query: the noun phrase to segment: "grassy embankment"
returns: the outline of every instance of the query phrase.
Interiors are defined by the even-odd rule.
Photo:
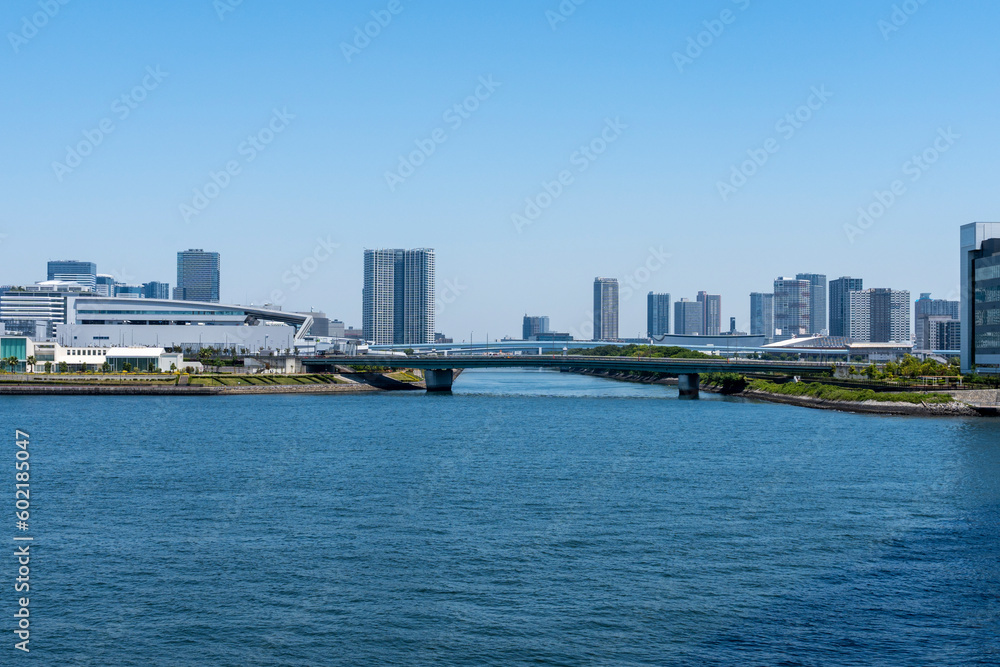
[[[748,390],[754,390],[778,395],[806,397],[835,402],[863,402],[871,400],[875,401],[917,404],[933,404],[950,403],[954,400],[950,395],[941,393],[897,392],[876,392],[870,389],[851,389],[815,382],[791,382],[780,384],[761,379],[749,380],[742,375],[731,373],[703,375],[703,382],[717,387],[725,394],[733,394]]]
[[[386,373],[386,377],[397,381],[410,383],[414,383],[422,381],[422,379],[411,372],[403,370],[405,371],[401,371],[390,373]]]
[[[154,385],[172,385],[177,383],[177,376],[172,374],[153,378],[121,376],[117,377],[96,377],[85,374],[54,374],[37,375],[27,381],[34,384],[42,385],[46,384],[69,385],[75,385],[86,384],[90,385],[136,383]],[[23,379],[14,379],[0,377],[0,384],[23,384],[27,382]]]
[[[190,375],[189,385],[194,386],[225,387],[242,386],[276,386],[280,385],[291,386],[325,385],[332,384],[346,384],[345,380],[329,375],[314,374],[304,375],[280,375],[276,374],[258,375],[223,375]]]

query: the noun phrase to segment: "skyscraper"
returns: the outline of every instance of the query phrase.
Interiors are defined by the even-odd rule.
[[[659,336],[670,333],[670,294],[666,293],[655,293],[650,291],[647,296],[647,336],[651,337],[655,336]]]
[[[177,285],[174,290],[174,299],[183,300],[209,302],[220,302],[220,254],[216,252],[206,252],[200,248],[177,252]]]
[[[696,301],[692,302],[684,297],[674,304],[675,311],[674,316],[674,330],[675,334],[684,335],[704,335],[704,305]]]
[[[1000,223],[979,223],[963,224],[960,237],[961,255],[961,370],[967,373],[974,369],[978,373],[1000,374]]]
[[[541,333],[546,333],[550,331],[549,322],[549,317],[545,316],[529,316],[525,314],[523,319],[522,330],[522,340],[529,340]]]
[[[702,333],[705,335],[719,335],[721,332],[721,295],[710,295],[704,291],[700,291],[697,295],[697,301],[702,304],[703,312],[703,318]]]
[[[850,316],[850,301],[849,292],[854,291],[861,291],[863,287],[863,280],[859,278],[842,277],[829,282],[829,332],[831,336],[838,336],[845,337],[849,336]]]
[[[788,277],[779,277],[774,282],[774,317],[775,337],[783,340],[808,334],[811,320],[810,313],[811,283],[806,280],[801,280]]]
[[[810,315],[809,334],[820,334],[827,330],[827,276],[822,274],[798,273],[796,279],[810,281]]]
[[[618,340],[619,306],[619,281],[614,278],[599,278],[594,279],[594,340],[603,341]]]
[[[939,322],[941,317],[959,321],[960,302],[941,299],[932,299],[930,293],[921,293],[920,298],[914,302],[914,322],[915,350],[948,349],[943,347],[931,347],[931,332],[935,327],[930,325],[928,318],[934,317]]]
[[[849,292],[850,311],[849,316],[849,337],[858,342],[888,342],[905,343],[910,341],[910,295],[908,291],[883,288],[871,288],[864,290]]]
[[[769,339],[774,338],[774,295],[770,293],[766,293],[752,292],[750,296],[751,335],[762,335]]]
[[[365,249],[364,254],[364,273],[362,315],[363,337],[374,344],[422,344],[434,342],[435,311],[435,254],[433,248],[413,249]]]
[[[142,284],[142,294],[143,298],[154,299],[170,299],[170,291],[169,284],[161,282],[153,281]]]
[[[94,289],[96,285],[96,263],[71,260],[58,260],[47,262],[47,280],[70,281]]]

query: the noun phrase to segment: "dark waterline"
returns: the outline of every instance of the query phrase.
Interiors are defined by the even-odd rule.
[[[29,431],[32,445],[32,654],[14,657],[12,633],[0,651],[0,664],[89,665],[565,664],[968,665],[1000,662],[1000,421],[854,415],[706,396],[695,402],[676,400],[676,388],[622,383],[552,372],[487,371],[463,373],[450,396],[405,393],[349,396],[101,397],[2,397],[0,408],[12,480],[14,427]],[[7,586],[3,608],[13,614],[16,594]],[[2,574],[12,579],[12,558]]]

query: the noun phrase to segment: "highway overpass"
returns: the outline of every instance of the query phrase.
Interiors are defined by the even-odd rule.
[[[373,366],[403,369],[423,369],[427,391],[451,391],[455,369],[492,368],[523,368],[582,369],[617,372],[623,371],[664,373],[678,376],[681,395],[685,397],[696,397],[698,392],[699,375],[703,373],[731,372],[736,373],[774,373],[788,375],[818,375],[831,373],[831,365],[826,363],[789,361],[768,361],[718,358],[704,359],[535,355],[473,355],[398,357],[366,356],[342,356],[306,357],[301,360],[304,369],[310,372],[330,372],[337,366]]]

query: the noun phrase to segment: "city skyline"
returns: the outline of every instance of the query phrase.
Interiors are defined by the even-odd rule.
[[[779,285],[798,284],[798,297],[802,303],[794,303],[795,316],[800,323],[796,336],[817,335],[824,331],[831,335],[849,336],[851,312],[850,292],[862,290],[863,279],[846,277],[828,280],[826,274],[798,273],[795,278],[779,277],[774,282],[775,287],[771,293],[750,292],[749,296],[750,316],[744,330],[752,334],[761,333],[768,323],[779,339],[788,337],[775,322],[782,322],[781,315],[776,316],[776,303],[787,309],[789,305],[787,294],[783,301],[774,299]],[[617,279],[596,278],[594,282],[594,304],[596,308],[599,298],[598,285],[603,284],[615,284],[614,294],[605,295],[606,306],[613,322],[605,333],[614,331],[615,335],[597,336],[600,318],[595,311],[591,315],[594,319],[594,334],[591,338],[605,340],[637,339],[648,337],[651,323],[650,310],[655,295],[657,313],[666,305],[667,313],[664,321],[670,328],[663,333],[697,333],[701,335],[715,335],[721,332],[721,295],[709,295],[705,290],[700,290],[694,303],[698,304],[700,316],[696,325],[689,314],[682,318],[677,314],[690,300],[683,298],[671,303],[669,293],[648,293],[646,303],[646,331],[638,331],[635,336],[618,329],[619,303]],[[170,290],[169,284],[155,281],[133,284],[122,283],[114,280],[112,275],[97,273],[97,263],[81,260],[49,260],[47,264],[47,280],[65,280],[74,278],[73,270],[79,275],[78,283],[106,296],[106,289],[114,289],[115,295],[130,298],[178,298],[178,289]],[[921,303],[925,301],[935,304],[943,304],[936,309],[928,306],[926,310],[927,315],[951,314],[957,311],[957,301],[937,298],[930,300],[930,293],[920,292],[920,299],[913,301],[907,298],[907,316],[905,320],[909,334],[919,349],[925,334],[931,336],[928,322],[921,323]],[[220,253],[194,249],[177,252],[179,281],[186,260],[199,270],[194,272],[209,281],[200,290],[209,296],[219,291],[219,263]],[[428,341],[433,340],[433,335],[441,332],[435,331],[434,316],[440,308],[441,302],[437,293],[431,295],[437,307],[431,308],[430,324],[423,326],[428,332],[424,339]],[[529,317],[525,314],[521,335],[524,339],[528,320],[544,321],[544,331],[550,331],[550,317]],[[424,252],[435,253],[430,249],[373,251],[366,249],[364,253],[405,253]],[[855,327],[862,326],[854,332],[858,339],[871,338],[870,328],[855,323]],[[901,325],[898,317],[893,316],[893,341],[897,337]],[[516,339],[517,334],[503,334],[491,336],[491,340]],[[909,295],[910,291],[880,288],[875,291]],[[280,304],[267,303],[262,305],[292,312],[306,312],[285,308]],[[425,301],[434,290],[434,281],[432,276],[431,287],[423,292]],[[710,321],[713,317],[720,327],[720,331],[710,330]],[[393,333],[393,340],[397,338],[401,340],[406,337],[401,331]],[[430,261],[430,274],[434,276],[436,259]],[[830,326],[826,329],[815,328],[827,319]],[[821,311],[818,316],[814,311],[814,302],[819,304]],[[589,340],[592,336],[578,335],[575,340]],[[839,320],[843,320],[844,329],[841,333],[837,328]],[[206,262],[214,267],[214,271],[205,272]],[[24,282],[6,283],[0,278],[0,284],[31,284]],[[844,309],[841,315],[837,315],[838,305]],[[910,311],[913,315],[912,327],[909,322]],[[736,319],[736,330],[742,329]],[[934,339],[939,338],[935,328]],[[362,311],[365,300],[362,294]],[[761,300],[770,297],[766,304]],[[102,286],[102,278],[108,284]],[[383,344],[390,341],[379,339]],[[411,336],[409,342],[417,340]],[[663,328],[661,322],[656,328]],[[669,316],[671,309],[676,312]],[[206,299],[188,299],[197,301]]]

